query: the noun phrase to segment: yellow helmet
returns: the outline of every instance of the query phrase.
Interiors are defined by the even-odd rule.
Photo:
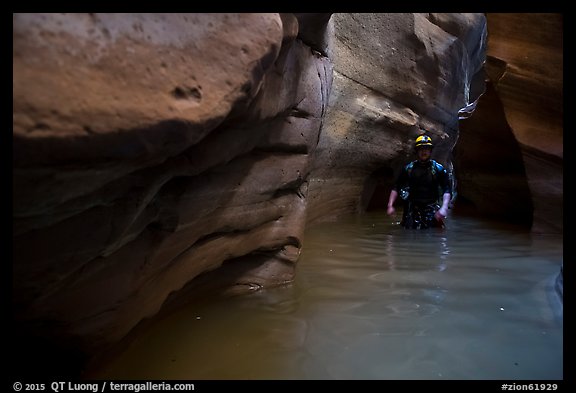
[[[433,146],[432,140],[429,136],[425,135],[421,135],[417,137],[415,141],[415,147],[417,148],[426,146],[432,148]]]

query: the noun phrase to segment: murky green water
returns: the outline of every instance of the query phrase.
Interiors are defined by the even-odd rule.
[[[562,302],[553,287],[562,263],[562,236],[526,234],[517,228],[466,217],[451,217],[447,230],[406,231],[382,213],[378,212],[349,220],[317,226],[307,232],[295,283],[290,286],[182,309],[146,329],[121,353],[93,377],[112,379],[533,379],[563,379],[563,353]]]

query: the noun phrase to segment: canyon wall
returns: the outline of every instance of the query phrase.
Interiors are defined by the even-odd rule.
[[[488,92],[480,99],[479,108],[483,111],[462,122],[461,137],[457,150],[457,162],[462,171],[459,184],[462,192],[485,214],[530,225],[534,233],[562,233],[563,229],[563,18],[561,14],[510,14],[487,14],[488,30],[487,61],[486,65]]]
[[[299,39],[299,19],[293,14],[15,14],[13,18],[14,119],[13,142],[13,257],[14,315],[23,344],[77,349],[82,353],[94,353],[119,339],[141,321],[156,314],[168,297],[202,274],[224,266],[221,283],[243,291],[291,282],[301,246],[304,227],[308,176],[330,90],[333,72],[328,58]],[[304,21],[316,25],[306,33],[306,39],[321,43],[329,15],[311,15]]]
[[[308,216],[310,222],[332,220],[340,216],[364,211],[368,207],[385,208],[392,183],[404,164],[413,158],[413,144],[416,137],[425,131],[434,139],[435,147],[432,156],[451,170],[451,153],[458,139],[458,122],[460,117],[467,114],[484,90],[484,70],[486,35],[486,20],[482,14],[335,14],[332,19],[334,24],[334,82],[311,176]]]

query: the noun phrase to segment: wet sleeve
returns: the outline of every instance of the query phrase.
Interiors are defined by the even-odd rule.
[[[438,173],[440,174],[439,179],[440,183],[440,187],[442,190],[442,194],[443,194],[447,193],[452,194],[452,189],[449,176],[445,168],[444,168]]]

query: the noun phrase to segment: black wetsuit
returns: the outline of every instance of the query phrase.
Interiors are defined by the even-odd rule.
[[[442,227],[444,223],[437,221],[434,217],[436,211],[440,208],[439,201],[441,201],[444,193],[451,193],[451,187],[449,175],[443,166],[434,160],[423,162],[416,160],[406,165],[401,172],[394,187],[402,199],[404,199],[404,210],[401,224],[406,228],[413,229],[422,229],[432,227]]]

